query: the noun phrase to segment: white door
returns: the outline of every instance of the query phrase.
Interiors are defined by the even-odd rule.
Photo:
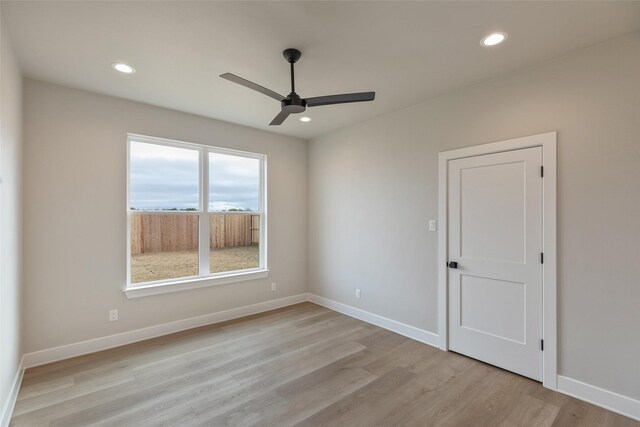
[[[541,345],[543,320],[542,243],[542,147],[535,147],[449,161],[448,173],[449,275],[449,349],[536,380],[542,381],[542,352]]]

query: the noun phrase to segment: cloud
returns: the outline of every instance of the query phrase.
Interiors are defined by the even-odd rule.
[[[136,209],[155,210],[178,209],[199,209],[199,168],[198,151],[137,142],[132,142],[130,153],[130,207]],[[255,211],[259,210],[259,160],[215,153],[209,153],[210,166],[209,183],[210,210],[221,210],[238,209]]]
[[[255,211],[259,210],[259,161],[255,159],[214,153],[209,153],[209,169],[209,210],[221,210],[238,209]]]

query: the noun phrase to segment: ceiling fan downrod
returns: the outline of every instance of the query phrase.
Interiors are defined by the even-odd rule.
[[[295,48],[284,49],[283,54],[284,58],[290,63],[291,85],[291,92],[295,94],[295,83],[294,64],[299,60],[301,56],[301,52]]]

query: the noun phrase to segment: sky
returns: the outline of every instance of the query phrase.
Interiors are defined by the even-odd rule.
[[[155,210],[176,209],[180,210],[191,209],[198,209],[199,201],[199,183],[198,150],[193,150],[132,141],[130,152],[130,208],[135,209]],[[236,209],[258,211],[259,189],[259,160],[244,157],[213,153],[209,153],[209,211],[221,211]]]

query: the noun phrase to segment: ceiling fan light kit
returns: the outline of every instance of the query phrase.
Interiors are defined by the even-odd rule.
[[[223,73],[220,77],[261,93],[277,100],[281,102],[281,111],[272,121],[269,125],[281,125],[290,114],[298,114],[304,112],[307,107],[312,107],[345,103],[372,101],[375,99],[375,92],[367,92],[343,94],[324,96],[309,98],[301,98],[295,91],[295,78],[294,65],[301,57],[301,53],[298,49],[290,48],[283,51],[283,56],[290,65],[291,83],[291,93],[285,97],[276,92],[240,77],[230,73]]]

